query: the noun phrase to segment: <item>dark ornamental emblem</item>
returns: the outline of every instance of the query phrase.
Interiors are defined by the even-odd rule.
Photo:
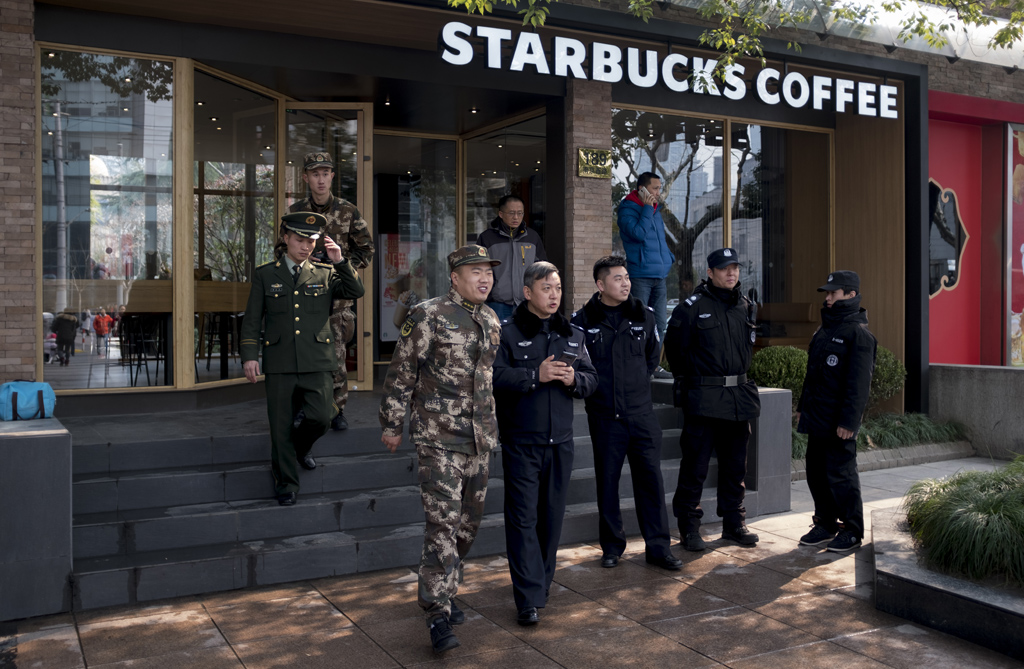
[[[935,180],[929,180],[929,296],[934,297],[944,290],[954,290],[958,284],[964,252],[969,236],[962,222],[956,193],[951,189],[944,189]]]

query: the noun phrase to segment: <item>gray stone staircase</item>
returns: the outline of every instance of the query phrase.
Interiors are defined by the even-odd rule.
[[[416,455],[407,442],[394,455],[384,451],[371,401],[349,402],[350,430],[326,435],[313,448],[320,467],[301,474],[301,492],[296,507],[280,507],[272,498],[268,435],[256,417],[250,434],[212,429],[205,436],[194,424],[178,429],[164,416],[136,424],[135,438],[111,439],[100,434],[73,427],[73,607],[84,609],[418,564],[422,541],[423,517],[416,477]],[[592,449],[582,403],[577,402],[574,424],[576,453],[562,543],[594,540],[597,536],[597,514]],[[473,553],[477,556],[504,552],[503,489],[500,451],[493,455],[485,516]],[[677,411],[660,404],[655,409],[663,427],[663,472],[669,497],[675,486],[679,459]],[[632,485],[627,464],[620,486],[627,533],[638,533],[632,502]],[[248,403],[251,411],[260,411],[260,403]]]

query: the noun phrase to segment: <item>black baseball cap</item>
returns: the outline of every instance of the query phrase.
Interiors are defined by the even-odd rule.
[[[832,291],[841,289],[845,291],[855,290],[860,294],[860,278],[856,272],[848,270],[836,270],[828,275],[827,283],[817,289],[820,292]]]
[[[732,248],[724,248],[713,251],[707,258],[709,269],[721,269],[734,264],[741,264],[736,250]]]

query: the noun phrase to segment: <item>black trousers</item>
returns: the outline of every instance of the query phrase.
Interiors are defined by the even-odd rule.
[[[629,461],[636,512],[641,533],[645,540],[647,556],[654,558],[671,556],[670,539],[661,468],[661,448],[662,430],[653,411],[621,419],[607,418],[588,414],[588,421],[595,459],[595,468],[599,515],[599,540],[604,554],[621,555],[627,545],[620,508],[619,485],[624,459]]]
[[[735,421],[698,416],[686,415],[683,431],[680,438],[682,455],[677,486],[673,501],[673,509],[681,534],[698,531],[704,514],[700,502],[712,452],[716,450],[718,461],[717,504],[717,514],[722,517],[725,528],[732,529],[742,526],[745,520],[745,510],[744,505],[747,449],[750,433],[749,421]]]
[[[807,481],[815,506],[816,523],[834,532],[841,521],[847,529],[862,540],[864,535],[863,505],[856,461],[856,439],[844,440],[834,434],[829,436],[809,435],[805,464]]]
[[[542,444],[534,445],[502,444],[502,455],[505,491],[504,506],[506,544],[516,610],[528,607],[544,608],[555,570],[556,557],[564,516],[569,482],[574,458],[573,443],[570,441],[553,445]]]

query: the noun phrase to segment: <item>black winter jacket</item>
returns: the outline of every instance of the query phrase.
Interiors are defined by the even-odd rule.
[[[600,301],[600,295],[596,293],[581,309],[572,315],[572,323],[585,331],[586,345],[598,374],[598,389],[585,401],[588,414],[619,418],[636,415],[652,410],[650,376],[659,363],[661,345],[653,312],[640,301],[632,296],[624,303],[623,318],[615,330],[606,320],[606,311]]]
[[[739,285],[730,291],[716,288],[704,280],[692,296],[677,306],[670,319],[665,342],[666,354],[677,383],[684,386],[682,406],[685,414],[736,421],[747,421],[760,415],[760,402],[756,386],[751,380],[736,386],[713,385],[700,380],[718,377],[745,375],[750,367],[754,337],[754,324],[750,322],[749,301],[741,295]]]
[[[822,325],[814,334],[809,346],[807,371],[798,407],[801,415],[797,431],[817,436],[832,436],[840,426],[857,433],[867,405],[877,349],[876,337],[868,330],[867,311],[860,307],[861,299],[859,295],[853,298],[837,302],[831,308],[825,307],[821,309]]]
[[[537,232],[527,227],[524,222],[512,231],[497,216],[489,228],[478,235],[476,243],[488,249],[489,255],[492,259],[500,260],[502,264],[493,268],[493,288],[488,299],[497,302],[518,305],[524,301],[523,289],[525,269],[535,262],[548,260],[541,238]]]
[[[493,384],[501,443],[530,444],[559,444],[573,439],[573,398],[584,398],[591,394],[597,384],[597,375],[587,352],[582,331],[572,327],[567,319],[558,312],[550,317],[550,333],[544,333],[542,320],[529,311],[527,303],[523,303],[515,311],[512,318],[502,322],[501,341],[493,369]],[[575,384],[572,390],[560,381],[541,383],[538,378],[540,363],[553,354],[556,360],[566,349],[578,354],[574,364]]]

